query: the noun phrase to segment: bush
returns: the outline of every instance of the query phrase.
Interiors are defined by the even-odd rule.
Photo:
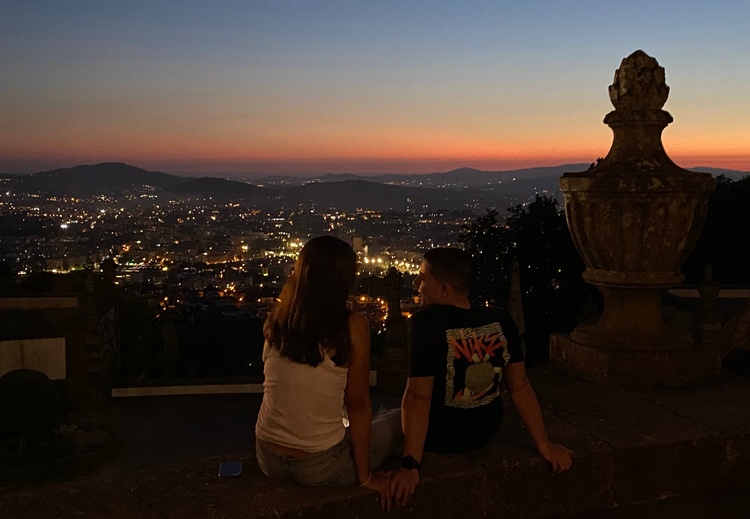
[[[50,431],[56,423],[58,416],[58,396],[53,383],[45,374],[38,371],[27,369],[19,369],[7,373],[0,378],[0,436],[22,436],[32,433],[41,433]]]

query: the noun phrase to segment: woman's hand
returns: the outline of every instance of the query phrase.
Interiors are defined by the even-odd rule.
[[[368,482],[362,487],[364,488],[378,493],[382,509],[391,510],[391,499],[390,488],[391,476],[389,473],[381,472],[373,472]]]

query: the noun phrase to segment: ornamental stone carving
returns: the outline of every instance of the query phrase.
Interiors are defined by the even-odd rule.
[[[567,368],[594,380],[614,380],[629,385],[673,384],[708,378],[719,372],[719,354],[695,343],[691,337],[666,325],[661,316],[661,300],[665,290],[682,282],[680,266],[697,241],[705,218],[708,199],[716,184],[711,175],[684,170],[670,160],[662,146],[661,132],[673,119],[663,108],[669,93],[663,68],[643,51],[637,51],[623,60],[608,91],[615,109],[603,119],[613,130],[613,142],[608,155],[584,172],[564,174],[559,183],[564,195],[566,218],[575,244],[586,265],[584,279],[598,288],[605,301],[601,317],[593,324],[576,328],[570,336],[554,336],[551,345],[551,358]]]
[[[609,88],[610,99],[615,108],[622,110],[661,109],[666,102],[670,88],[666,85],[664,68],[658,65],[657,61],[642,51],[638,50],[622,61],[620,68],[616,70],[613,83]]]

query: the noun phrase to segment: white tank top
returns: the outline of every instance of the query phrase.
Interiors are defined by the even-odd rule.
[[[336,366],[327,354],[317,367],[295,362],[280,355],[278,351],[265,344],[263,353],[264,369],[264,394],[255,429],[256,439],[307,452],[318,452],[326,450],[337,444],[344,438],[345,430],[342,420],[342,413],[348,368]]]

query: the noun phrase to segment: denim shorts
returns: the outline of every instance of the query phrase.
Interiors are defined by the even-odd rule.
[[[279,455],[273,452],[261,440],[256,440],[256,454],[258,465],[267,476],[284,482],[307,486],[341,486],[352,485],[358,482],[353,460],[351,456],[351,446],[348,432],[342,441],[327,450],[310,454],[302,457],[294,457]],[[370,456],[371,469],[378,467],[390,456],[399,456],[403,447],[400,419],[400,409],[394,409],[377,413],[373,418],[371,437]]]
[[[261,440],[256,440],[256,455],[259,466],[264,473],[270,477],[285,482],[308,486],[341,486],[354,484],[357,480],[354,464],[350,454],[350,446],[348,437],[345,437],[342,441],[327,450],[300,457],[293,457],[274,454]]]

